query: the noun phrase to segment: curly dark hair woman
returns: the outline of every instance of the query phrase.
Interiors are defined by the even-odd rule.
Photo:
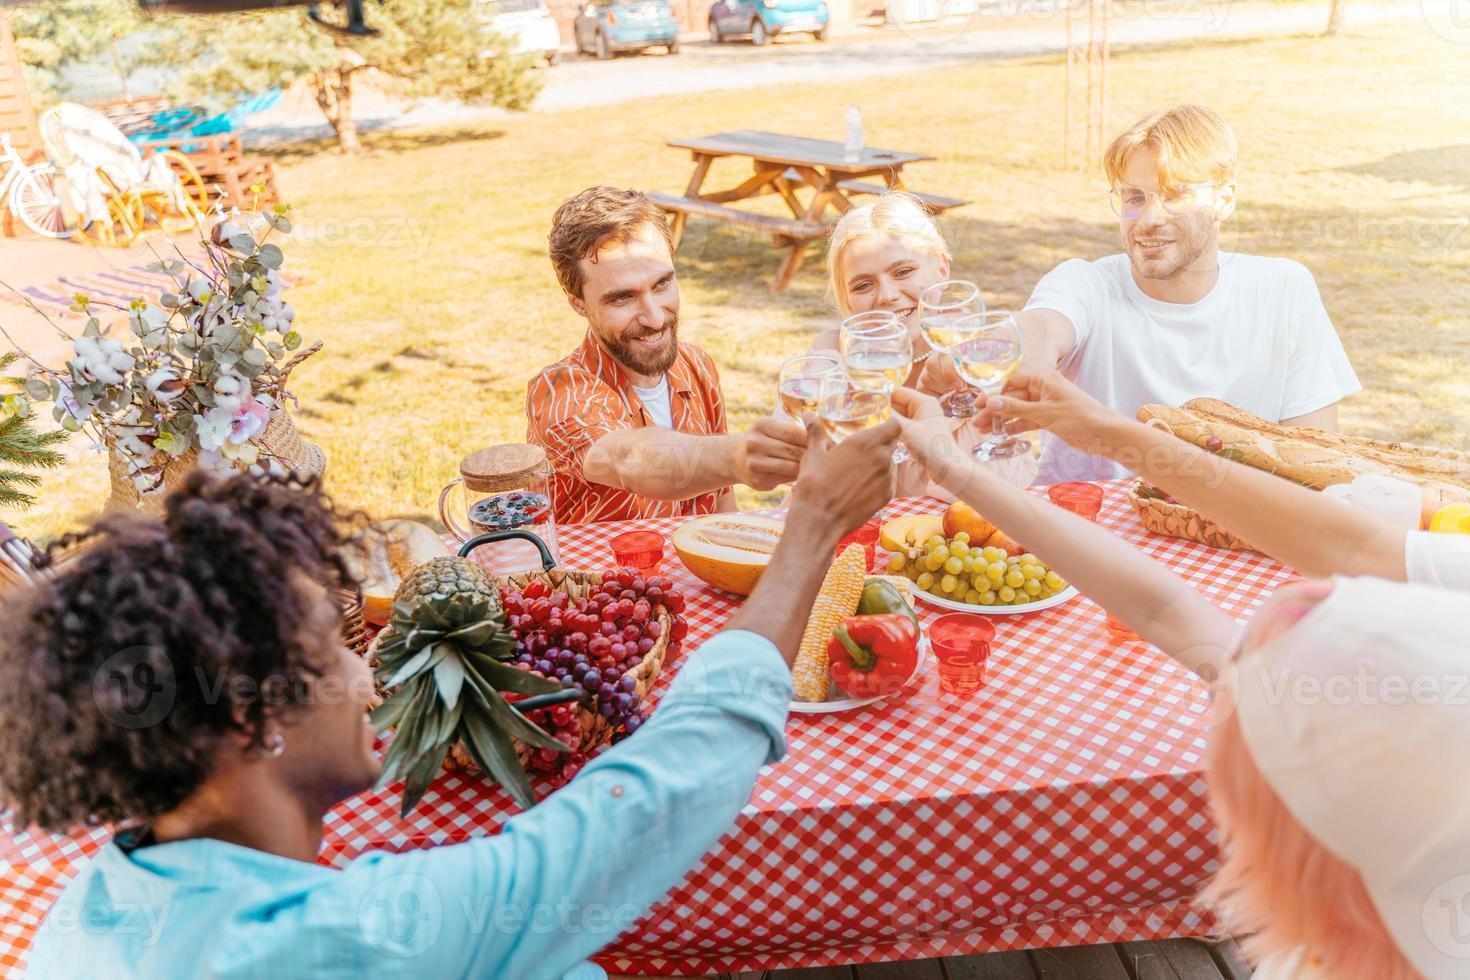
[[[791,686],[789,668],[834,543],[888,499],[896,422],[852,437],[828,453],[814,422],[788,530],[751,598],[727,630],[687,656],[649,724],[587,765],[572,783],[490,835],[450,846],[362,853],[340,870],[317,863],[328,810],[371,786],[381,773],[366,709],[373,695],[371,671],[343,642],[332,588],[348,577],[340,552],[347,527],[315,486],[195,476],[168,500],[162,521],[110,516],[74,543],[79,554],[17,602],[0,631],[0,783],[16,822],[61,830],[94,820],[122,826],[64,889],[37,931],[28,966],[32,977],[183,978],[395,977],[598,980],[606,974],[588,961],[661,897],[734,822],[762,766],[779,758]],[[445,829],[443,813],[410,824],[419,835]],[[483,827],[483,813],[466,813],[465,823]]]
[[[234,744],[242,754],[272,751],[291,735],[293,691],[335,666],[339,622],[325,590],[348,581],[339,553],[343,525],[316,486],[247,477],[218,481],[196,472],[168,501],[162,522],[122,513],[103,518],[88,531],[57,543],[80,552],[50,582],[24,595],[0,628],[0,782],[16,820],[62,833],[85,822],[149,822],[175,809],[204,782],[222,745]],[[375,776],[370,734],[364,727],[357,757],[333,762],[353,788]]]

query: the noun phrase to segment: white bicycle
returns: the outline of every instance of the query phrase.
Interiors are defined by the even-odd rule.
[[[57,168],[46,162],[27,165],[14,148],[8,133],[0,132],[0,181],[0,209],[6,208],[28,228],[40,236],[58,239],[68,237],[74,232],[67,219],[62,198],[62,176]]]

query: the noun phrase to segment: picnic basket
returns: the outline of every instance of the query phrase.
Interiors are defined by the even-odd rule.
[[[1185,505],[1141,494],[1139,485],[1135,484],[1128,489],[1128,497],[1135,507],[1145,528],[1153,533],[1192,541],[1221,549],[1256,551],[1253,547],[1197,511]]]
[[[573,602],[585,596],[602,583],[604,573],[558,567],[545,544],[533,533],[522,530],[508,530],[476,536],[465,542],[458,551],[461,557],[469,556],[477,547],[497,541],[518,538],[531,541],[540,553],[542,568],[491,577],[500,590],[511,591],[522,590],[533,582],[542,582],[555,592],[566,593]],[[659,676],[673,637],[673,618],[665,606],[661,604],[654,608],[654,615],[663,628],[654,645],[632,672],[636,682],[636,693],[640,699],[645,699]],[[608,721],[585,704],[580,704],[579,709],[581,721],[581,752],[589,752],[610,742],[614,732]],[[443,763],[446,770],[480,772],[479,767],[460,743],[456,742]],[[377,667],[376,648],[382,636],[381,631],[373,640],[366,654],[370,666]],[[532,750],[524,744],[516,743],[523,768],[529,762]],[[380,703],[387,693],[379,688],[377,695]]]

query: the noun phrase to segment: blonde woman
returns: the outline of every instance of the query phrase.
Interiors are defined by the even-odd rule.
[[[926,289],[950,278],[951,252],[933,217],[919,200],[903,191],[892,191],[843,215],[833,230],[827,252],[831,296],[842,319],[869,311],[891,311],[908,329],[916,358],[903,386],[935,395],[948,390],[959,377],[953,370],[929,372],[930,383],[921,383],[931,349],[919,330],[919,295]],[[982,464],[1008,482],[1023,486],[1032,482],[1038,468],[1033,456],[1024,455]],[[950,493],[932,483],[921,467],[912,463],[899,467],[898,494],[903,495],[927,494],[948,498]],[[954,434],[956,442],[970,450],[986,437],[974,427],[955,419]],[[812,352],[838,349],[837,327],[819,333],[811,347]]]
[[[918,329],[918,296],[923,290],[949,277],[951,255],[945,240],[924,205],[907,193],[895,190],[845,213],[833,229],[827,253],[831,295],[842,320],[859,312],[892,311],[908,329],[917,356],[905,386],[917,386],[929,348]],[[812,351],[838,349],[838,329],[824,330],[813,342]]]

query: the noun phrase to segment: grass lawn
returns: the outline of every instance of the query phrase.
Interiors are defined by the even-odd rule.
[[[574,348],[584,329],[557,289],[544,249],[550,216],[560,200],[593,183],[682,190],[692,166],[687,156],[663,147],[664,138],[750,127],[842,139],[845,106],[861,105],[869,144],[930,152],[939,160],[908,169],[910,185],[975,201],[943,219],[960,274],[981,281],[992,307],[1019,306],[1039,276],[1065,258],[1115,252],[1116,227],[1100,175],[1061,168],[1062,69],[1058,57],[982,64],[851,84],[699,95],[509,120],[496,130],[367,136],[372,153],[352,160],[328,153],[285,159],[281,178],[302,233],[286,241],[288,267],[309,277],[292,295],[303,334],[326,341],[326,351],[296,373],[300,426],[327,451],[330,486],[341,501],[377,516],[426,516],[461,455],[480,446],[524,438],[524,384],[536,369]],[[1240,139],[1239,212],[1227,226],[1226,248],[1295,257],[1310,266],[1367,390],[1344,405],[1345,430],[1470,449],[1470,103],[1464,46],[1406,27],[1330,39],[1288,38],[1114,53],[1109,134],[1161,102],[1201,101],[1224,113]],[[776,365],[833,320],[819,255],[812,257],[787,292],[772,296],[765,287],[779,257],[768,243],[694,220],[679,257],[683,338],[708,348],[721,369],[732,425],[742,428],[769,408]],[[74,526],[106,498],[104,461],[91,456],[48,481],[43,502],[17,521],[23,531],[42,537]],[[706,187],[743,178],[733,163],[714,172]]]

